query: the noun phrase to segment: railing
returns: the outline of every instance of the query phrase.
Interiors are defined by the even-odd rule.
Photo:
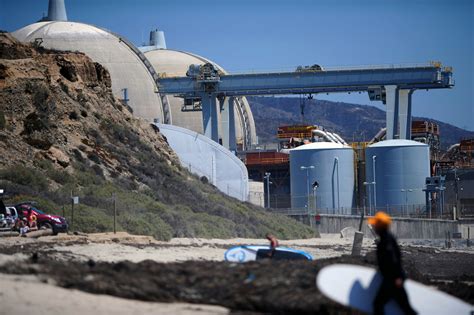
[[[368,65],[357,65],[335,66],[324,66],[322,71],[315,71],[313,72],[336,71],[361,70],[395,69],[412,68],[416,67],[421,68],[429,68],[433,67],[440,68],[442,64],[435,62],[429,62],[427,63],[416,63],[394,64]],[[230,74],[234,75],[247,74],[276,73],[280,73],[295,72],[298,66],[291,66],[277,69],[273,68],[247,69],[226,71]]]
[[[253,159],[245,159],[245,164],[248,165],[265,165],[284,164],[289,163],[289,158],[265,158],[255,159],[251,158]]]
[[[324,66],[322,71],[307,71],[312,73],[317,72],[331,71],[372,70],[397,69],[410,68],[434,68],[432,67],[440,68],[442,64],[438,63],[428,62],[430,63],[410,63],[371,65],[357,65],[335,66]],[[261,74],[265,73],[274,74],[282,73],[295,72],[298,66],[289,66],[276,69],[277,68],[264,68],[252,69],[230,70],[226,70],[226,74],[221,74],[222,76],[229,75]],[[165,77],[169,78],[178,77],[183,77],[182,73],[167,72]],[[307,73],[302,71],[301,73]]]
[[[312,136],[312,132],[310,131],[308,132],[302,132],[304,133],[296,132],[286,132],[278,133],[277,135],[278,139],[284,139],[295,138],[306,139],[310,139]]]

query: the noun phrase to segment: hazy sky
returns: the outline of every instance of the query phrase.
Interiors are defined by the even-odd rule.
[[[422,63],[435,60],[454,68],[455,88],[447,90],[416,91],[413,96],[413,115],[438,119],[474,131],[474,48],[474,0],[392,0],[355,1],[239,0],[66,0],[67,11],[69,20],[88,23],[103,27],[125,36],[138,45],[145,42],[151,29],[158,28],[165,31],[168,48],[188,51],[207,57],[230,71],[255,70],[290,70],[299,65],[347,66],[356,65]],[[37,20],[47,11],[48,0],[0,0],[0,29],[13,31]],[[317,98],[373,105],[383,109],[382,103],[370,102],[367,95],[332,94],[328,96],[320,94]]]

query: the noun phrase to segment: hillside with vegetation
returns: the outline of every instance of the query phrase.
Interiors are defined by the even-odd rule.
[[[71,196],[80,196],[80,204],[75,207],[73,229],[85,232],[111,231],[113,226],[114,196],[117,213],[117,228],[134,234],[152,235],[163,240],[173,237],[214,237],[219,238],[242,237],[261,237],[269,231],[282,238],[303,238],[313,236],[311,229],[285,216],[268,214],[264,209],[225,196],[214,187],[196,177],[180,166],[178,159],[156,127],[133,116],[130,109],[112,96],[110,76],[106,69],[80,53],[51,51],[18,43],[8,33],[0,33],[0,188],[5,190],[5,202],[12,204],[27,200],[37,201],[40,209],[71,219]]]
[[[381,128],[385,127],[386,121],[386,116],[385,112],[373,106],[344,103],[313,99],[314,100],[305,100],[305,109],[304,122],[308,124],[313,124],[322,126],[330,131],[340,134],[347,142],[358,141],[370,141]],[[257,133],[260,143],[271,143],[276,141],[276,134],[278,126],[282,125],[301,124],[302,122],[300,110],[300,99],[293,97],[249,97],[248,100],[250,104],[257,128]],[[445,149],[451,145],[465,138],[474,138],[474,132],[462,129],[447,123],[424,117],[413,117],[413,120],[430,121],[437,123],[440,128],[440,136],[441,146]]]

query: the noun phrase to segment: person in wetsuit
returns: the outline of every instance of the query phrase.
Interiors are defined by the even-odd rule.
[[[273,257],[274,254],[276,249],[279,245],[277,238],[273,235],[269,233],[267,233],[266,236],[267,240],[271,241],[270,242],[270,251],[268,254],[269,257]]]
[[[396,301],[405,314],[417,314],[410,304],[404,286],[405,274],[402,268],[401,255],[400,249],[394,236],[390,233],[389,229],[391,224],[391,219],[389,215],[380,211],[375,216],[368,219],[368,223],[373,226],[374,231],[380,238],[377,244],[377,259],[379,270],[383,278],[382,283],[373,302],[374,314],[384,314],[384,305],[392,298]]]

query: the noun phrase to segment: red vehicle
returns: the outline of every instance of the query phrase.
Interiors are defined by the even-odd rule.
[[[19,216],[30,218],[33,214],[36,218],[37,225],[39,229],[52,229],[55,235],[61,232],[67,232],[68,228],[68,224],[65,218],[60,216],[47,214],[40,210],[36,208],[34,204],[30,203],[22,203],[15,206],[17,210]]]

